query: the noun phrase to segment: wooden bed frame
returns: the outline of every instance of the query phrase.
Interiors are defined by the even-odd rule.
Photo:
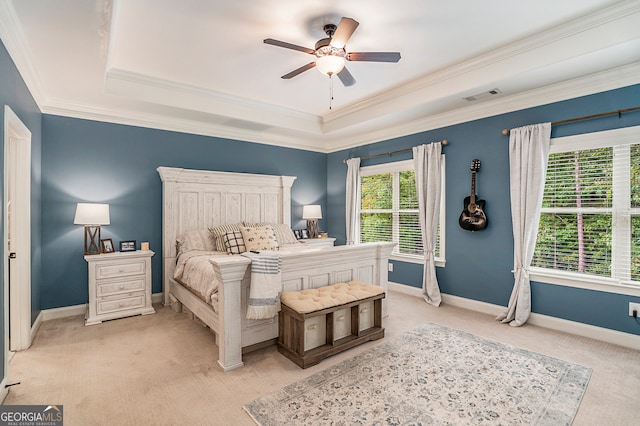
[[[214,331],[219,350],[218,363],[226,371],[243,366],[242,350],[266,341],[274,342],[278,335],[278,318],[263,320],[246,320],[246,314],[250,280],[250,260],[242,256],[230,256],[211,260],[219,282],[217,311],[173,279],[176,263],[176,238],[188,231],[244,221],[291,224],[291,202],[290,191],[295,177],[193,170],[165,167],[157,168],[163,183],[163,283],[164,303],[179,311],[184,306]],[[320,248],[301,248],[300,252],[283,254],[282,281],[284,290],[291,291],[318,287],[357,279],[387,289],[388,262],[394,243],[368,243],[355,245]],[[383,316],[387,311],[386,300],[383,304]]]

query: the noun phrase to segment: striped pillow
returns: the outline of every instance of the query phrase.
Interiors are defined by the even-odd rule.
[[[218,251],[226,252],[226,247],[224,241],[224,235],[228,232],[236,231],[240,231],[240,227],[242,226],[242,223],[236,223],[234,224],[228,224],[209,228],[210,233],[213,235],[217,252]]]

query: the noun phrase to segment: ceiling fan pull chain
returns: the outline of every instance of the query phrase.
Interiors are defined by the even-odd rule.
[[[333,93],[333,82],[332,75],[329,75],[330,83],[329,93],[330,97],[329,102],[329,107],[330,111],[332,109]]]

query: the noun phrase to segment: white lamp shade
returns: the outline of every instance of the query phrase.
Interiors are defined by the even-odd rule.
[[[317,58],[316,63],[316,68],[322,73],[328,75],[333,75],[339,73],[344,68],[345,64],[345,58],[340,56],[334,55],[325,55]]]
[[[303,208],[302,218],[305,219],[322,219],[321,205],[304,205]]]
[[[109,204],[87,203],[78,203],[77,206],[75,215],[74,224],[89,225],[110,225]]]

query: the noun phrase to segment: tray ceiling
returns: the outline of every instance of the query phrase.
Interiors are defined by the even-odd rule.
[[[640,1],[574,0],[525,0],[511,3],[499,0],[445,2],[433,0],[353,0],[348,2],[275,0],[248,1],[158,0],[117,1],[113,0],[13,0],[0,4],[0,36],[43,112],[280,145],[327,152],[555,100],[560,96],[574,96],[640,82]],[[397,63],[348,62],[347,66],[357,83],[349,88],[312,69],[288,81],[279,77],[309,62],[309,54],[263,44],[266,37],[313,48],[326,23],[337,23],[343,15],[361,22],[348,43],[348,51],[400,51],[403,58]],[[329,96],[332,83],[334,99],[329,110]],[[477,94],[477,101],[463,99]],[[497,95],[485,94],[499,88]]]

